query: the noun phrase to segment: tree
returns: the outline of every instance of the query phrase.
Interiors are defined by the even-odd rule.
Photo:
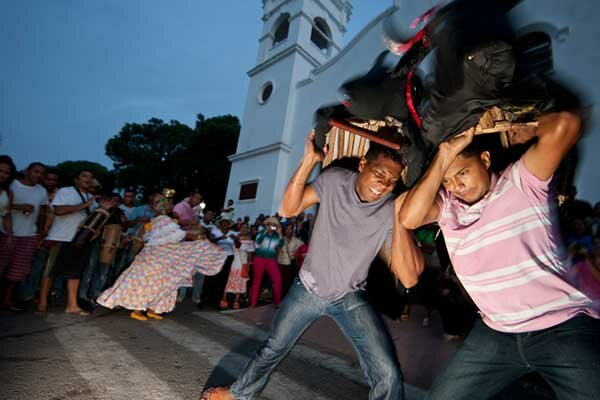
[[[173,120],[168,124],[159,119],[153,118],[144,124],[127,123],[118,134],[107,142],[106,153],[114,162],[115,171],[118,187],[136,187],[145,194],[161,190],[165,187],[175,188],[178,198],[183,198],[194,188],[202,192],[209,208],[218,209],[223,204],[230,166],[227,156],[235,153],[240,127],[237,117],[229,115],[219,116],[206,119],[202,114],[198,114],[194,129]]]
[[[127,123],[116,136],[108,140],[106,147],[106,153],[114,162],[115,171],[118,186],[140,188],[145,192],[159,191],[171,181],[173,177],[171,169],[169,164],[173,161],[174,155],[186,148],[194,131],[187,126],[176,121],[172,121],[168,124],[157,118],[152,118],[146,124]]]
[[[79,160],[81,161],[65,161],[58,164],[55,167],[59,174],[59,184],[61,187],[73,185],[73,180],[80,170],[85,169],[93,172],[95,179],[97,179],[102,186],[101,193],[109,193],[115,188],[115,175],[104,166],[98,163]]]

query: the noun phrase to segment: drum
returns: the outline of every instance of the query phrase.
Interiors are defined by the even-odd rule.
[[[139,253],[144,246],[145,240],[145,227],[143,224],[136,232],[134,236],[131,239],[130,252],[130,256],[133,257]]]
[[[116,257],[116,253],[118,249],[121,238],[122,227],[118,224],[109,224],[104,227],[104,230],[102,236],[100,254],[99,259],[100,263],[107,264],[111,265]]]
[[[73,239],[72,243],[78,246],[83,246],[89,243],[97,237],[110,216],[110,212],[102,208],[98,208],[86,218]]]

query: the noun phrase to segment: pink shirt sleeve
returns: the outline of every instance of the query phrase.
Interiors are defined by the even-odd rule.
[[[542,202],[547,200],[551,193],[551,187],[552,177],[546,180],[542,180],[538,178],[529,171],[521,158],[514,165],[510,167],[512,176],[511,177],[513,181],[520,189],[524,193],[530,198]]]

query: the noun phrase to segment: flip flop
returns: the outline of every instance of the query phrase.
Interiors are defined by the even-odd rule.
[[[200,399],[198,400],[221,400],[225,398],[225,396],[228,392],[228,388],[226,387],[214,387],[206,390],[202,393]]]
[[[65,311],[65,314],[73,315],[78,316],[89,316],[92,314],[88,312],[83,310],[79,310],[74,312],[69,312]]]

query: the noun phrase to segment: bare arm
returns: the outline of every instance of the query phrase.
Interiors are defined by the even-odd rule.
[[[76,205],[54,205],[54,215],[59,216],[66,215],[78,212],[92,205],[95,199],[94,196],[87,201],[83,203]]]
[[[11,209],[15,211],[19,211],[25,213],[32,213],[34,210],[34,206],[30,204],[26,204],[24,203],[22,204],[12,204]]]
[[[560,112],[543,115],[538,118],[539,126],[535,129],[534,136],[537,136],[538,141],[529,148],[522,158],[524,164],[528,171],[543,181],[547,180],[552,177],[561,162],[568,152],[580,137],[580,132],[581,120],[578,114],[571,112]]]
[[[278,212],[281,217],[288,218],[297,214],[319,201],[318,197],[312,186],[306,184],[308,178],[314,166],[324,158],[324,152],[319,151],[315,148],[314,141],[314,130],[306,137],[305,144],[304,154],[299,166],[287,185],[284,191]]]
[[[416,244],[411,232],[402,226],[399,220],[399,213],[406,198],[407,192],[398,197],[395,202],[394,220],[393,224],[391,246],[389,242],[385,244],[380,254],[397,279],[401,282],[404,287],[409,288],[417,284],[419,275],[422,273],[424,266],[423,256],[421,251]]]
[[[2,220],[3,228],[5,233],[10,236],[13,232],[12,227],[12,219],[11,215],[13,196],[12,192],[8,191],[9,202],[8,205],[8,212],[3,216]]]
[[[400,222],[405,228],[412,229],[434,222],[438,218],[440,211],[439,207],[435,200],[443,179],[451,163],[472,140],[474,135],[474,128],[472,128],[446,142],[441,143],[437,153],[432,163],[416,185],[409,191],[399,214]]]

